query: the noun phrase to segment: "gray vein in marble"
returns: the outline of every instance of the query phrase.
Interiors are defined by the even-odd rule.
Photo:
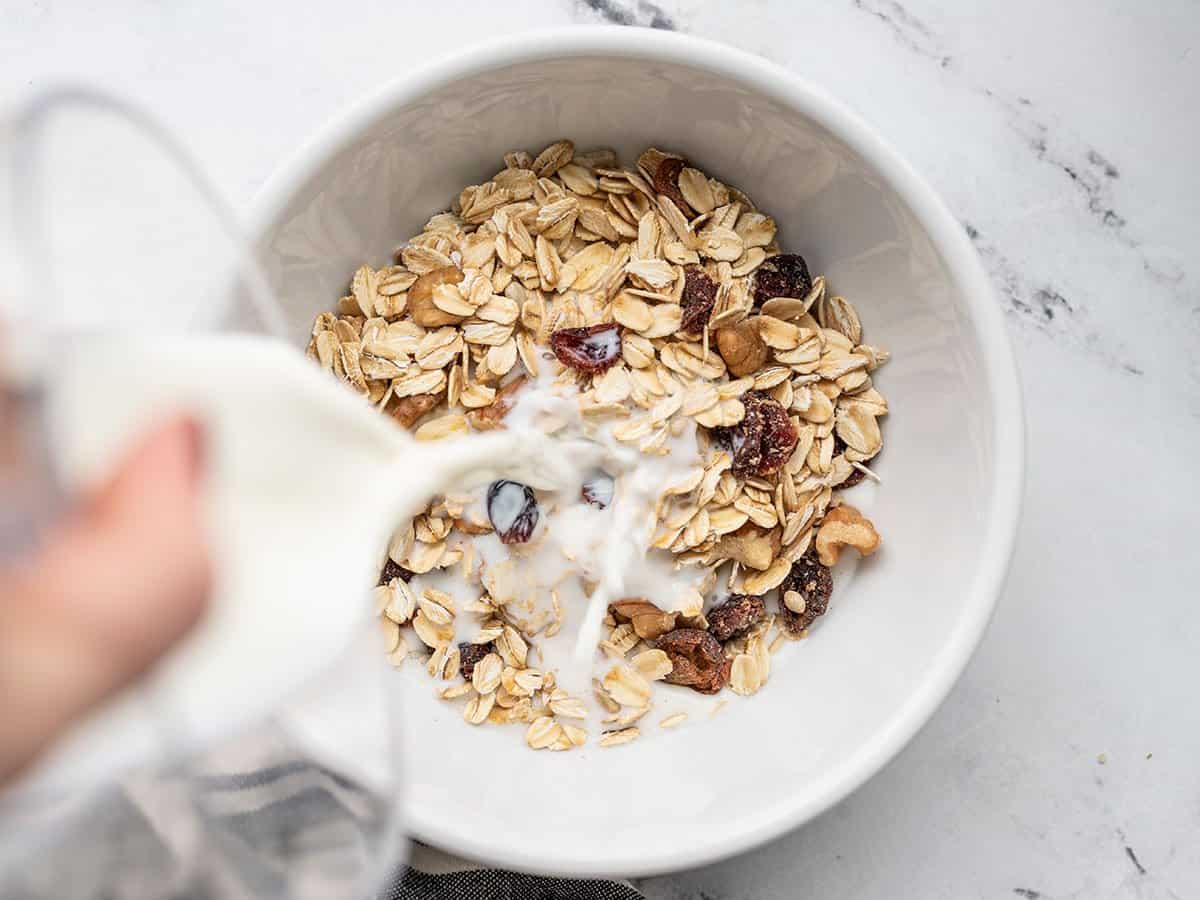
[[[1147,870],[1139,860],[1133,848],[1127,845],[1124,848],[1126,854],[1135,867],[1139,875],[1147,875]]]
[[[965,222],[964,227],[1005,303],[1009,314],[1020,322],[1059,340],[1077,345],[1132,375],[1142,375],[1145,371],[1106,346],[1106,339],[1096,330],[1088,327],[1086,311],[1055,285],[1032,281],[970,222]]]
[[[1116,165],[1094,148],[1072,139],[1066,129],[1052,129],[1034,115],[1035,106],[1028,98],[1018,97],[1015,102],[1007,100],[989,89],[981,88],[977,92],[990,99],[1005,111],[1014,130],[1024,139],[1037,160],[1058,170],[1083,196],[1088,213],[1104,233],[1134,255],[1144,274],[1175,300],[1195,312],[1200,311],[1195,292],[1186,284],[1187,274],[1181,262],[1170,256],[1158,255],[1130,233],[1128,219],[1114,208],[1113,186],[1122,177]]]
[[[1028,900],[1039,900],[1042,896],[1041,892],[1036,890],[1025,888],[1014,888],[1013,893]]]
[[[1116,166],[1091,146],[1063,147],[1063,132],[1061,128],[1052,135],[1050,128],[1043,122],[1034,117],[1034,103],[1027,98],[1019,97],[1014,101],[1003,98],[990,89],[982,88],[977,91],[1003,108],[1007,114],[1013,128],[1023,137],[1036,159],[1058,170],[1083,194],[1089,212],[1101,226],[1112,231],[1117,238],[1128,247],[1136,248],[1139,244],[1126,234],[1127,219],[1113,208],[1112,184],[1121,177]]]
[[[926,24],[895,0],[853,0],[854,7],[863,12],[874,17],[887,26],[900,43],[909,49],[936,62],[943,68],[949,68],[953,63],[953,58],[944,52],[937,37]]]
[[[668,30],[676,30],[677,26],[672,18],[659,6],[646,0],[638,0],[632,3],[623,3],[616,0],[577,0],[577,5],[594,13],[606,22],[619,25],[647,27]]]
[[[1111,184],[1121,176],[1114,164],[1092,147],[1061,149],[1062,138],[1053,140],[1048,126],[1033,116],[1034,105],[1030,99],[1018,96],[1015,100],[1006,99],[989,88],[972,86],[972,90],[989,99],[1004,109],[1013,127],[1023,138],[1038,160],[1056,168],[1083,193],[1089,211],[1102,226],[1113,230],[1125,246],[1136,248],[1138,244],[1125,234],[1127,219],[1113,208]],[[953,59],[945,50],[936,34],[923,22],[895,0],[852,0],[854,7],[872,16],[887,25],[899,43],[921,55],[937,62],[941,68],[953,68]]]
[[[967,88],[990,100],[1004,112],[1011,126],[1039,162],[1057,170],[1081,193],[1088,213],[1104,233],[1134,255],[1145,275],[1165,290],[1176,301],[1200,317],[1200,301],[1188,283],[1188,274],[1181,260],[1147,247],[1131,234],[1127,217],[1116,210],[1112,188],[1122,175],[1116,165],[1099,150],[1073,138],[1065,128],[1052,128],[1038,115],[1033,101],[1026,97],[1005,98],[990,88],[968,83]],[[1051,285],[1030,286],[1009,261],[995,247],[980,239],[977,230],[967,223],[967,229],[1016,318],[1047,332],[1056,320],[1076,316],[1080,308]],[[895,0],[852,0],[853,7],[886,25],[900,45],[948,70],[957,71],[954,60],[932,28]],[[1082,344],[1132,374],[1141,375],[1142,369],[1102,349],[1102,337],[1094,332],[1082,334]],[[1200,327],[1200,318],[1192,324],[1194,330]]]

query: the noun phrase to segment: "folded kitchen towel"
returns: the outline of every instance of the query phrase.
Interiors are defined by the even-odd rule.
[[[539,876],[481,867],[424,845],[416,844],[411,849],[409,863],[381,896],[380,900],[644,900],[643,895],[625,880],[577,879]]]

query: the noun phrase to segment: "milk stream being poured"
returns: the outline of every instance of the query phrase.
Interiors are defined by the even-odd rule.
[[[624,419],[588,419],[580,413],[577,384],[572,376],[558,377],[544,365],[536,378],[529,379],[515,394],[516,403],[505,419],[506,428],[550,433],[558,446],[568,448],[577,470],[567,487],[552,493],[539,492],[539,524],[526,543],[504,545],[495,533],[462,536],[489,595],[505,602],[505,612],[528,634],[536,634],[536,667],[556,673],[557,684],[587,702],[591,696],[591,679],[613,663],[596,651],[609,603],[628,597],[647,598],[665,610],[679,610],[695,600],[705,570],[679,570],[671,553],[648,549],[656,522],[656,501],[671,485],[679,483],[700,464],[693,421],[687,420],[667,442],[664,453],[645,453],[614,438],[612,427]],[[457,568],[417,575],[410,584],[418,594],[428,587],[448,593],[461,608],[478,596],[479,587],[463,578]],[[482,491],[468,492],[465,516],[484,523],[489,518]],[[455,642],[472,641],[479,629],[471,615],[455,617]],[[583,483],[605,494],[601,505],[587,500],[578,487]],[[521,493],[514,490],[512,500],[502,494],[502,515],[510,515]]]
[[[152,688],[184,739],[200,743],[269,711],[269,706],[340,652],[370,614],[369,594],[392,530],[446,488],[465,488],[505,476],[544,490],[578,484],[580,467],[590,464],[588,450],[520,426],[451,441],[420,443],[284,343],[266,337],[225,335],[151,340],[102,337],[74,342],[46,378],[47,418],[55,460],[66,484],[79,490],[105,476],[144,430],[165,415],[183,410],[197,415],[205,426],[207,528],[214,560],[215,589],[206,618],[152,675]],[[84,731],[110,746],[92,759],[120,756],[119,723],[133,721],[126,696]]]
[[[445,491],[483,495],[492,480],[505,477],[537,489],[548,505],[530,547],[503,545],[494,533],[468,537],[488,575],[483,583],[494,593],[530,587],[544,602],[551,589],[562,609],[567,641],[539,640],[540,666],[557,671],[561,685],[584,693],[591,677],[603,618],[610,602],[628,596],[649,597],[669,609],[684,582],[661,550],[647,557],[655,498],[698,460],[693,425],[670,439],[670,454],[648,456],[612,438],[611,429],[582,422],[573,388],[544,373],[523,387],[503,429],[439,442],[419,442],[288,346],[258,335],[157,339],[95,338],[72,347],[47,381],[49,426],[58,464],[67,483],[81,487],[104,476],[143,430],[166,413],[187,409],[206,425],[208,529],[216,577],[215,593],[205,620],[153,675],[153,689],[173,717],[172,726],[197,744],[270,712],[270,705],[341,650],[371,612],[368,596],[393,531]],[[615,477],[613,501],[602,511],[582,501],[579,487],[600,469]],[[414,585],[464,589],[448,569],[422,575]],[[109,727],[110,751],[121,742]]]

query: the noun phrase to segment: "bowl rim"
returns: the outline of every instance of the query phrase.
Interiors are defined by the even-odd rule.
[[[576,25],[527,31],[463,47],[388,82],[332,118],[275,170],[255,197],[248,220],[251,239],[259,242],[299,188],[318,169],[391,111],[447,84],[508,65],[584,56],[667,62],[707,71],[765,96],[824,126],[874,167],[903,200],[939,251],[978,329],[988,392],[992,399],[995,440],[992,513],[984,531],[974,578],[964,597],[964,612],[944,651],[931,661],[919,686],[868,743],[849,756],[816,787],[752,820],[732,820],[728,829],[688,848],[648,844],[632,854],[616,853],[600,844],[575,857],[556,855],[554,871],[575,876],[650,875],[708,864],[757,847],[799,826],[835,805],[884,768],[917,734],[948,695],[982,639],[1002,589],[1014,546],[1024,487],[1025,431],[1019,380],[1004,318],[975,250],[964,229],[933,190],[898,153],[856,113],[801,76],[759,56],[714,41],[667,31],[620,26]],[[483,862],[524,871],[546,872],[546,859],[535,851],[506,848],[502,857],[491,844],[457,832],[452,817],[433,810],[406,809],[406,827],[415,838]]]

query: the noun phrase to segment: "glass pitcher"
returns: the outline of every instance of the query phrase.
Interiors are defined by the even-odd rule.
[[[259,698],[253,715],[186,725],[152,679],[74,731],[25,779],[0,790],[0,896],[7,898],[319,898],[372,896],[401,863],[404,845],[399,814],[399,716],[373,621],[364,614],[362,632],[328,659],[311,661],[306,674],[277,696]],[[48,93],[9,119],[0,133],[0,456],[0,563],[31,551],[72,499],[59,480],[43,413],[45,393],[73,337],[90,332],[165,333],[255,329],[281,336],[283,316],[228,206],[177,142],[157,123],[128,105],[83,88]],[[370,604],[367,585],[360,596],[351,590],[346,602]]]

